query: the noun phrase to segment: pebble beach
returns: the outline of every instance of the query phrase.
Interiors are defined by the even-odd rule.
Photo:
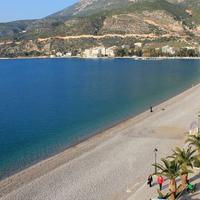
[[[145,199],[149,200],[152,196],[144,191],[141,192],[146,184],[146,181],[149,174],[154,172],[152,165],[154,162],[154,148],[158,148],[158,160],[170,153],[172,148],[184,145],[184,141],[190,129],[191,124],[197,121],[198,113],[200,109],[200,85],[196,85],[188,90],[153,108],[153,114],[149,110],[135,117],[123,122],[76,145],[54,156],[16,174],[0,182],[0,200],[110,200]]]

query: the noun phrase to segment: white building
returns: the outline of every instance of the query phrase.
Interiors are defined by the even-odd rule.
[[[165,46],[163,46],[162,49],[162,53],[165,53],[173,55],[175,54],[175,49],[174,48],[167,45]]]
[[[92,48],[88,49],[85,49],[82,54],[83,57],[86,58],[91,58],[106,57],[115,57],[115,50],[117,47],[115,46],[107,48],[104,47],[104,46],[101,46]]]
[[[64,56],[67,57],[71,57],[72,55],[72,53],[71,52],[67,52],[67,54],[66,52]]]
[[[57,52],[56,55],[56,57],[62,57],[64,55],[60,52]]]
[[[91,49],[85,49],[83,53],[83,57],[88,58],[94,58],[101,57],[106,55],[106,48],[102,46],[98,46],[100,47],[89,48]]]
[[[195,47],[188,46],[183,48],[186,48],[184,49],[191,50],[195,50]]]
[[[138,48],[141,48],[142,47],[142,43],[140,42],[136,42],[138,43],[134,43],[134,46]]]
[[[106,56],[111,57],[111,58],[115,57],[115,51],[117,47],[115,46],[111,47],[110,47],[106,49]]]

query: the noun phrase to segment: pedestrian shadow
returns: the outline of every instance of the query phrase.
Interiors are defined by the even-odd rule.
[[[162,188],[161,192],[165,192],[165,189],[168,189],[168,184],[164,184],[162,187]],[[159,184],[155,183],[151,185],[153,186],[151,187],[155,187],[156,188],[157,186],[158,191],[160,189]]]
[[[157,186],[155,185],[159,185],[156,183],[152,183],[152,187]]]

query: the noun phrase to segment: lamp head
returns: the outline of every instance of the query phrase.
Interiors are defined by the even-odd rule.
[[[155,147],[154,152],[158,152],[158,149],[156,148]]]

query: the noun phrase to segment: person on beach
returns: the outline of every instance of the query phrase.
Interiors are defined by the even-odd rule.
[[[157,182],[159,185],[160,192],[162,189],[162,187],[164,180],[163,178],[160,174],[157,178]]]
[[[153,110],[153,107],[151,105],[150,107],[150,111],[152,114]]]
[[[153,178],[152,175],[149,175],[147,182],[147,184],[150,186],[148,187],[152,187]]]

